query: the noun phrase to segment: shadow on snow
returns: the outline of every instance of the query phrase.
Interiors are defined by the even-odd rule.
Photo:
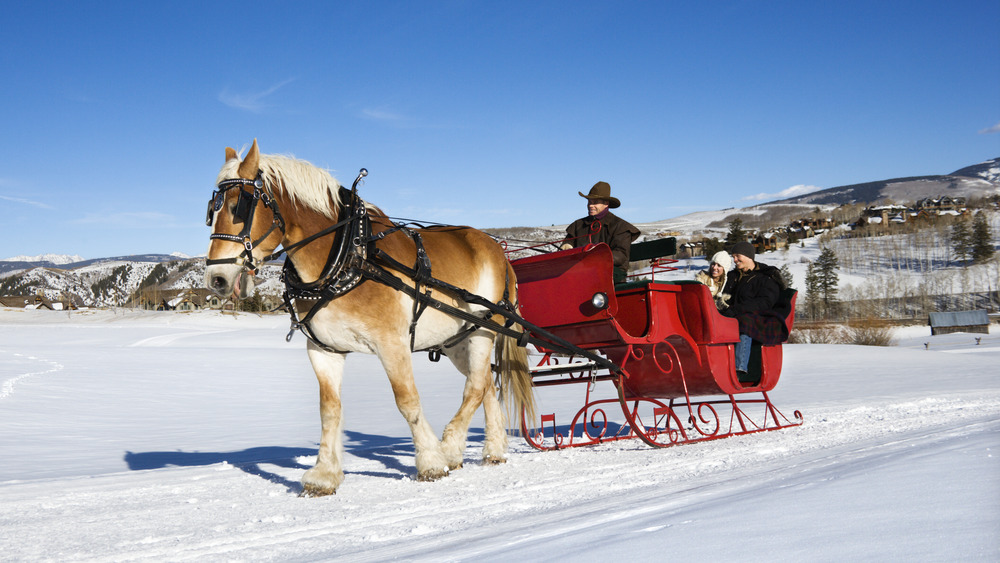
[[[130,470],[138,471],[174,467],[196,467],[227,463],[247,473],[286,487],[290,492],[299,493],[302,489],[301,484],[276,473],[261,468],[265,464],[289,469],[304,470],[311,468],[310,464],[299,461],[301,457],[317,456],[317,448],[267,446],[250,448],[238,451],[218,452],[159,451],[141,452],[125,451],[124,460]],[[380,471],[349,471],[350,461],[346,463],[345,473],[393,479],[412,478],[416,473],[412,462],[415,452],[411,437],[392,437],[345,430],[345,451],[354,457],[377,462],[385,469]],[[469,428],[469,442],[481,442],[485,431],[481,428]]]

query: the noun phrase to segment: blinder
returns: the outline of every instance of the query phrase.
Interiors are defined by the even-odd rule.
[[[233,214],[233,223],[236,224],[244,223],[249,217],[250,212],[256,202],[254,195],[244,190],[240,190],[239,198]]]
[[[206,226],[211,226],[213,222],[215,213],[221,210],[225,197],[225,190],[216,190],[208,202],[206,221]]]

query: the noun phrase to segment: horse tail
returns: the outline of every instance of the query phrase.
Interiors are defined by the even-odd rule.
[[[497,364],[497,386],[500,391],[500,399],[505,407],[508,428],[520,429],[520,418],[523,408],[524,416],[528,428],[535,427],[536,407],[532,386],[532,380],[526,347],[518,345],[518,340],[512,336],[497,334],[495,353]],[[506,299],[513,304],[513,311],[517,313],[518,291],[515,272],[510,262],[506,261]],[[511,329],[525,331],[523,327],[517,324],[512,324]]]
[[[497,386],[500,392],[500,399],[505,408],[508,428],[516,428],[520,427],[516,417],[520,416],[522,409],[529,428],[533,427],[536,415],[536,409],[526,348],[518,345],[517,340],[513,337],[505,335],[498,335],[495,348],[497,367]]]

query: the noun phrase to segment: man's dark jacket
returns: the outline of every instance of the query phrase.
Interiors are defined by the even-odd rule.
[[[721,312],[725,316],[735,318],[739,321],[739,332],[765,345],[779,344],[787,340],[789,331],[784,321],[790,311],[790,302],[781,298],[781,291],[785,287],[778,268],[757,262],[755,268],[748,272],[732,271],[723,292],[731,295],[729,307]]]
[[[609,245],[612,251],[615,267],[624,270],[628,268],[630,245],[640,234],[639,229],[608,211],[605,212],[594,217],[588,216],[577,220],[568,226],[566,230],[568,236],[567,241],[575,247],[603,242]]]

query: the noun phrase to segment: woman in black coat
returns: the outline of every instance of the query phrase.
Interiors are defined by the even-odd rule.
[[[735,318],[739,321],[740,342],[736,346],[736,368],[738,372],[747,373],[752,341],[756,341],[764,345],[774,345],[786,341],[789,333],[784,320],[790,311],[790,304],[780,298],[784,283],[778,269],[755,261],[755,251],[752,245],[746,242],[739,242],[732,247],[731,253],[737,269],[731,274],[723,291],[731,296],[729,307],[722,311],[723,316]]]

